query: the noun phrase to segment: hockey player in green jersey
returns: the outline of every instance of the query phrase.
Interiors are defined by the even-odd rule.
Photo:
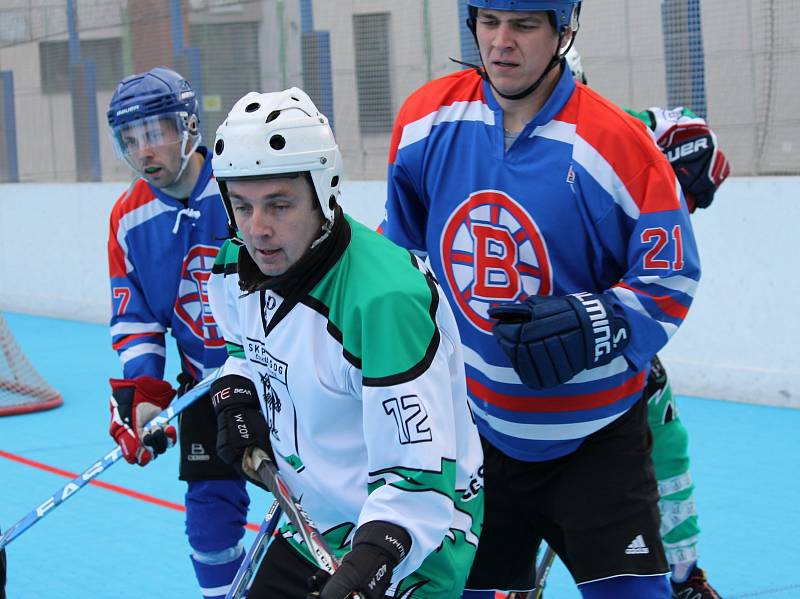
[[[293,88],[277,93],[251,93],[238,100],[217,132],[212,163],[232,225],[239,233],[221,248],[208,285],[211,307],[226,342],[229,355],[221,376],[212,387],[212,400],[218,415],[218,455],[241,468],[245,449],[256,445],[268,451],[305,510],[342,563],[331,577],[320,575],[298,533],[288,524],[269,547],[249,597],[306,598],[309,578],[322,599],[346,599],[356,591],[366,598],[443,599],[460,597],[476,548],[483,515],[482,450],[467,400],[461,345],[455,319],[434,277],[415,256],[348,217],[337,203],[343,162],[327,120],[303,91]]]
[[[678,408],[664,367],[657,356],[652,360],[645,390],[648,406],[648,422],[653,435],[652,457],[660,492],[661,533],[666,555],[671,569],[671,583],[674,599],[720,599],[719,595],[707,580],[705,571],[697,566],[697,547],[700,531],[693,494],[694,486],[689,472],[688,433],[679,416]],[[672,110],[656,108],[640,111],[624,108],[627,112],[645,124],[652,133],[655,141],[672,165],[690,211],[709,207],[718,188],[729,175],[730,167],[726,157],[718,147],[716,136],[703,118],[683,107]],[[587,85],[587,79],[579,52],[573,46],[567,55],[568,64],[575,79]]]

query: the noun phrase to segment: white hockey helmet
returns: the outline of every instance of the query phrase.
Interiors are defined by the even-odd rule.
[[[237,101],[222,124],[217,129],[212,162],[213,172],[220,184],[231,225],[235,225],[224,183],[233,180],[254,179],[309,172],[315,193],[325,218],[332,221],[339,194],[339,188],[343,169],[342,158],[327,118],[321,114],[307,94],[298,88],[294,87],[280,92],[268,93],[250,92]]]

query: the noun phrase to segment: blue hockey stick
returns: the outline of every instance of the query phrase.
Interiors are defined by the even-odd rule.
[[[225,599],[245,599],[251,580],[258,568],[263,557],[266,547],[282,513],[279,502],[275,500],[266,514],[256,537],[238,570]]]
[[[78,476],[59,489],[19,521],[14,524],[4,533],[0,537],[0,550],[40,520],[48,513],[78,491],[93,479],[119,460],[122,455],[120,447],[116,446],[99,460],[95,462]],[[177,398],[164,410],[147,423],[145,429],[165,424],[179,414],[209,390],[211,384],[218,376],[217,369],[184,394]]]

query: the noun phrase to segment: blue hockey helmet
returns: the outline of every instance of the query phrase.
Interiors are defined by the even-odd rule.
[[[120,81],[110,101],[107,116],[115,149],[134,171],[142,175],[133,155],[144,148],[173,143],[180,143],[182,161],[181,168],[176,178],[180,178],[190,157],[200,143],[198,104],[197,97],[189,82],[178,73],[166,67],[155,67],[147,72],[131,75]],[[165,127],[164,122],[174,126]]]
[[[472,14],[479,8],[507,11],[515,11],[548,12],[551,16],[551,22],[556,30],[563,34],[568,27],[574,32],[578,30],[578,18],[582,0],[466,0]]]

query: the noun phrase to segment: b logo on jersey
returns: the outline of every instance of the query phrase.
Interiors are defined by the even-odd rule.
[[[218,252],[218,248],[214,246],[196,245],[187,252],[184,260],[175,308],[175,312],[179,317],[194,333],[200,339],[204,339],[206,347],[223,347],[225,343],[212,316],[208,299],[207,283],[211,274],[211,270]]]
[[[533,219],[505,193],[494,190],[483,190],[473,194],[456,209],[445,224],[441,239],[441,257],[446,278],[459,310],[474,326],[489,333],[494,321],[488,317],[488,309],[496,304],[523,300],[531,294],[549,295],[552,288],[552,271],[545,243]]]

